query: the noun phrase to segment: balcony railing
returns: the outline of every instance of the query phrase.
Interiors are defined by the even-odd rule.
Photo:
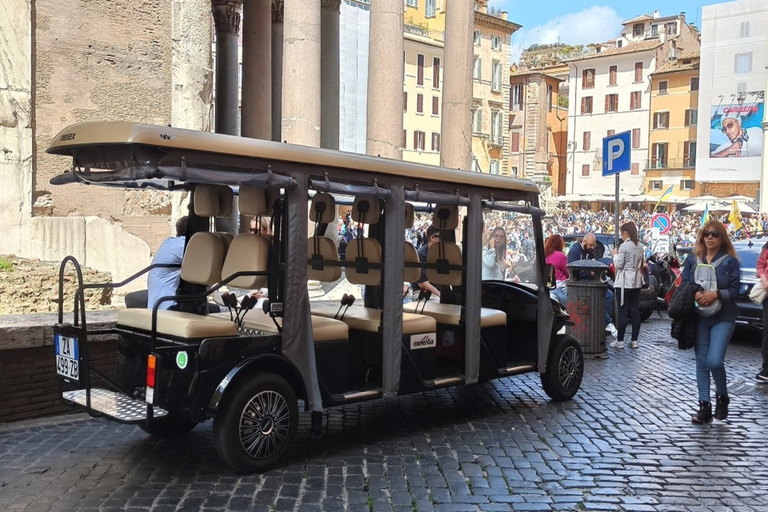
[[[645,169],[670,169],[691,168],[695,168],[696,159],[694,158],[687,158],[661,159],[653,158],[646,161]]]

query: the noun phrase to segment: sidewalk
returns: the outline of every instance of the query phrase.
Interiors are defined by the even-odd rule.
[[[327,411],[324,438],[310,440],[308,414],[302,417],[296,442],[285,466],[262,475],[239,476],[227,469],[215,454],[209,421],[179,440],[154,440],[135,427],[75,416],[0,427],[0,510],[146,510],[443,511],[448,512],[510,510],[573,511],[768,511],[768,421],[768,387],[752,384],[760,356],[754,333],[739,332],[726,357],[732,402],[730,418],[704,426],[691,425],[689,417],[696,407],[693,351],[680,351],[669,337],[669,320],[655,317],[643,324],[639,349],[608,349],[608,360],[588,360],[582,388],[572,402],[549,403],[535,373],[484,384],[354,405]]]

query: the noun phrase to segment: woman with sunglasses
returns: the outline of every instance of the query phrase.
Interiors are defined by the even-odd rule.
[[[492,231],[486,245],[484,246],[482,256],[482,280],[504,280],[506,269],[511,268],[511,264],[507,258],[507,239],[505,230],[501,227],[495,227]]]
[[[724,359],[727,347],[734,329],[738,311],[736,303],[739,295],[740,279],[740,265],[736,252],[722,223],[714,219],[703,225],[698,233],[694,247],[692,256],[686,259],[682,275],[682,281],[695,282],[697,261],[715,267],[717,289],[712,291],[700,291],[696,293],[695,300],[698,306],[710,306],[716,301],[721,301],[721,308],[711,316],[698,316],[696,336],[694,346],[696,358],[696,377],[698,390],[699,408],[698,412],[690,418],[692,422],[702,424],[711,421],[713,417],[710,394],[710,376],[715,381],[716,399],[715,418],[721,420],[727,418],[729,401],[724,363]]]

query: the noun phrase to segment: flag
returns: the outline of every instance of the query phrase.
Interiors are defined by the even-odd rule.
[[[702,226],[708,222],[709,221],[709,217],[708,204],[705,204],[705,208],[703,213],[702,214],[700,222],[700,226]]]
[[[739,209],[736,200],[733,200],[731,210],[728,217],[729,227],[731,232],[735,232],[741,229],[742,227],[740,210]]]
[[[669,196],[670,196],[674,188],[674,185],[671,185],[662,195],[654,207],[652,211],[655,213],[656,211],[658,206]]]

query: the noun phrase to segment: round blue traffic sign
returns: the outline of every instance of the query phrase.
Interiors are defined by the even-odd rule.
[[[652,227],[659,229],[659,234],[663,235],[667,234],[670,230],[671,226],[671,221],[669,216],[665,213],[656,213],[652,218]]]

